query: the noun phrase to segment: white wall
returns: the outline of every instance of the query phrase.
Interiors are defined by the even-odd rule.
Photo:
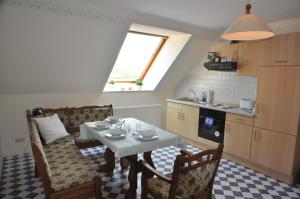
[[[161,104],[161,113],[154,119],[161,118],[162,127],[165,123],[165,98],[173,97],[176,86],[185,75],[198,61],[199,55],[208,44],[216,35],[202,28],[163,18],[123,9],[119,9],[87,1],[75,0],[46,1],[40,0],[6,0],[0,2],[0,126],[1,152],[5,155],[23,153],[28,139],[24,111],[34,105],[40,105],[44,107],[54,107],[92,105],[100,105],[112,103],[116,107],[133,106],[155,104]],[[158,27],[192,34],[191,39],[177,58],[159,85],[155,92],[101,93],[131,23],[135,23]],[[26,137],[26,142],[15,143],[15,139]]]

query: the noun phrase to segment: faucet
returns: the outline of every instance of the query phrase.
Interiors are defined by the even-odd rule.
[[[196,93],[195,90],[191,89],[188,90],[194,95],[193,101],[196,102],[198,101],[198,98]]]

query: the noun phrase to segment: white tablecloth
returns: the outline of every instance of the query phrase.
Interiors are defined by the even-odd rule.
[[[135,138],[131,133],[127,134],[126,139],[117,140],[113,140],[106,137],[105,134],[110,130],[104,130],[100,131],[92,128],[93,122],[85,123],[80,126],[80,138],[84,139],[91,138],[96,138],[113,151],[117,157],[122,157],[136,154],[155,150],[161,148],[168,147],[173,145],[182,148],[186,148],[186,142],[179,136],[175,134],[143,122],[136,119],[130,118],[124,118],[126,125],[130,125],[131,131],[135,131],[136,128],[143,129],[151,129],[155,130],[158,136],[158,139],[149,141],[141,141]]]

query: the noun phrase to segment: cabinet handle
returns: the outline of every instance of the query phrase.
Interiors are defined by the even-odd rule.
[[[238,121],[243,122],[245,120],[242,118],[237,118]]]
[[[227,124],[226,125],[226,132],[229,132],[229,126],[231,125]]]
[[[259,113],[260,109],[259,111],[260,103],[258,101],[256,109],[256,113]]]
[[[275,63],[285,63],[289,61],[286,60],[276,60]]]
[[[254,130],[254,139],[253,137],[254,141],[256,141],[256,138],[257,130]]]
[[[181,113],[181,119],[184,120],[184,113]]]
[[[180,112],[178,112],[178,118],[180,121]]]

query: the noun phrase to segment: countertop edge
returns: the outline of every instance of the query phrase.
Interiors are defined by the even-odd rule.
[[[192,102],[183,101],[183,100],[170,99],[166,99],[167,102],[172,102],[182,104],[194,106],[204,108],[226,112],[240,115],[250,117],[254,117],[255,115],[255,113],[253,111],[252,113],[245,111],[240,108],[233,108],[223,109],[219,107],[217,107],[209,106]]]

